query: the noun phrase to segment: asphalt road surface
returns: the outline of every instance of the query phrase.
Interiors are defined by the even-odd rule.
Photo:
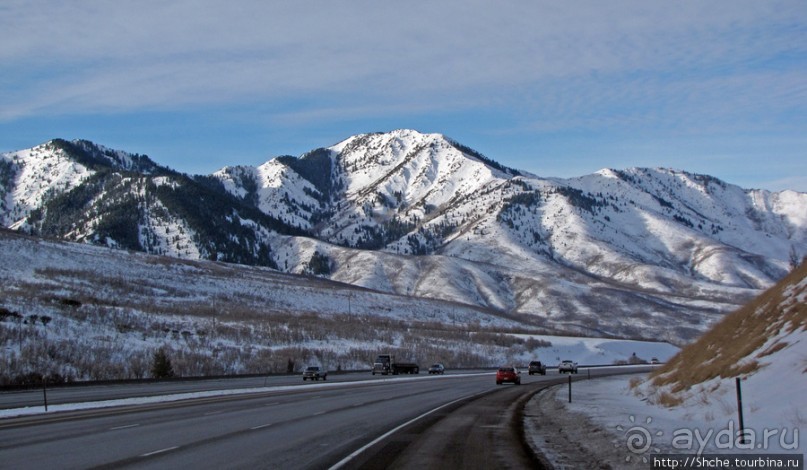
[[[280,382],[294,380],[291,387],[267,383],[267,388],[257,388],[248,393],[133,406],[53,413],[0,420],[0,468],[419,468],[535,468],[538,464],[523,445],[520,433],[520,404],[548,383],[562,377],[552,370],[546,377],[522,375],[522,385],[495,385],[494,372],[386,377],[363,374],[325,382],[303,383],[299,377],[276,378]],[[614,371],[606,369],[591,369],[592,377]],[[574,379],[586,379],[589,372],[583,369]],[[241,382],[231,388],[246,388]]]
[[[153,382],[142,382],[99,385],[80,385],[52,387],[47,389],[47,400],[50,405],[59,404],[142,397],[158,396],[170,394],[203,392],[208,391],[299,385],[303,384],[302,375],[276,375],[255,377],[190,380],[172,380]],[[43,406],[44,395],[41,387],[25,390],[0,392],[0,409],[5,409],[38,406]],[[327,379],[330,382],[340,382],[366,380],[370,372],[330,374]]]

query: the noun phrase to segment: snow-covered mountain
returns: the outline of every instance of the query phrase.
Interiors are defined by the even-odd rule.
[[[291,228],[222,191],[217,181],[184,175],[156,164],[147,157],[113,150],[85,141],[66,141],[57,139],[30,149],[0,155],[0,199],[2,206],[0,220],[6,227],[36,234],[121,248],[193,259],[201,258],[250,264],[275,265],[269,254],[268,233],[300,233]]]
[[[734,309],[789,272],[807,253],[807,193],[746,190],[708,176],[667,169],[605,169],[595,174],[571,179],[543,178],[505,167],[442,135],[401,130],[360,135],[297,157],[281,156],[257,167],[229,166],[209,176],[188,177],[156,165],[146,158],[115,152],[87,142],[53,141],[33,149],[0,155],[0,191],[3,225],[29,232],[180,257],[214,259],[269,266],[293,273],[311,273],[385,292],[457,301],[519,315],[537,316],[556,329],[590,334],[686,340],[706,329],[720,314]],[[91,165],[84,161],[87,154],[95,156]]]

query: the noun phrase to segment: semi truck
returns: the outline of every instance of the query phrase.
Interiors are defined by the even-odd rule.
[[[378,356],[373,364],[372,375],[380,374],[382,375],[415,374],[419,374],[419,368],[418,364],[410,362],[396,362],[395,357],[390,354],[382,354]]]

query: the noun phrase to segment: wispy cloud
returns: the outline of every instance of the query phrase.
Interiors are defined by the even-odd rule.
[[[686,100],[673,81],[665,88],[665,76],[684,75],[702,81],[737,70],[741,79],[760,57],[805,52],[804,30],[795,21],[800,8],[797,2],[746,2],[728,7],[698,3],[652,4],[645,2],[589,2],[567,9],[551,3],[493,5],[486,2],[448,2],[399,5],[370,2],[294,2],[111,2],[89,1],[79,3],[22,1],[6,3],[0,25],[5,34],[0,56],[6,77],[2,86],[15,88],[14,96],[3,93],[2,106],[4,119],[46,112],[92,112],[97,110],[172,107],[219,102],[273,100],[294,94],[343,96],[345,101],[392,96],[400,102],[430,101],[463,93],[504,95],[508,88],[542,87],[549,81],[549,90],[572,80],[589,102],[615,101],[647,103],[648,96],[636,96],[634,73],[655,77],[651,97],[675,94]],[[543,105],[554,104],[559,112],[577,112],[585,103],[545,99]]]
[[[603,132],[692,134],[771,131],[804,134],[807,110],[807,13],[803,0],[708,2],[697,1],[653,2],[634,0],[562,2],[490,2],[479,0],[396,3],[369,1],[268,2],[200,0],[117,2],[102,1],[6,0],[0,4],[0,120],[4,125],[51,116],[169,112],[204,112],[215,107],[241,108],[273,125],[316,126],[336,125],[345,119],[409,123],[412,116],[467,116],[463,123],[487,135],[528,135],[570,132]]]

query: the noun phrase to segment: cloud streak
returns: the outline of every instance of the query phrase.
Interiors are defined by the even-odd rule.
[[[319,2],[289,5],[279,2],[166,2],[87,2],[76,5],[63,2],[21,2],[7,5],[3,16],[4,44],[0,57],[6,70],[18,72],[7,84],[16,88],[22,98],[3,102],[4,119],[41,112],[91,112],[98,110],[274,99],[294,93],[375,96],[397,95],[406,100],[502,89],[559,80],[596,83],[600,78],[636,73],[709,75],[709,68],[748,69],[758,57],[805,52],[802,31],[770,31],[771,25],[793,23],[788,13],[754,1],[729,9],[684,2],[665,8],[650,7],[643,2],[619,2],[608,6],[593,2],[570,11],[550,3],[490,5],[484,2],[471,3],[413,4],[408,9],[371,2],[353,2],[348,5]],[[610,84],[631,83],[619,77]]]
[[[369,1],[263,2],[196,0],[121,2],[99,1],[5,0],[0,7],[0,88],[0,124],[53,116],[163,112],[204,112],[212,107],[240,108],[275,124],[328,126],[344,119],[376,121],[408,121],[415,116],[466,115],[488,134],[548,133],[590,131],[698,133],[788,130],[803,133],[807,98],[807,10],[801,0],[709,2],[581,1],[572,7],[556,2],[417,1],[404,4]]]

